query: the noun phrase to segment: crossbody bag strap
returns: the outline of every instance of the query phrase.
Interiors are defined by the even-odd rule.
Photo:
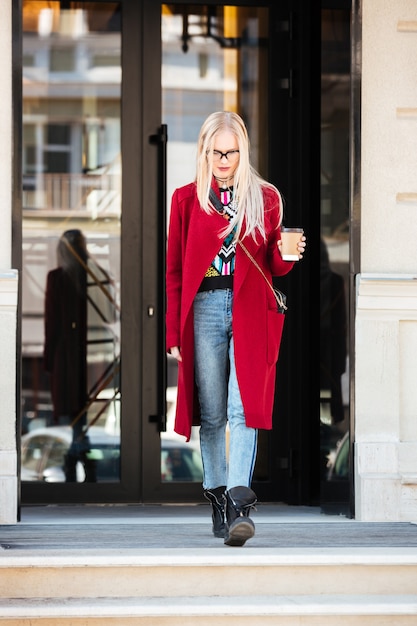
[[[266,282],[268,286],[271,290],[278,305],[278,309],[288,310],[285,302],[285,295],[281,291],[274,287],[272,283],[270,282],[260,266],[246,247],[241,240],[237,242],[252,262],[261,274]]]
[[[273,285],[267,277],[260,266],[246,247],[241,240],[237,240],[237,242],[261,274],[272,292],[280,310],[287,311],[286,301],[285,303],[286,298],[284,294],[279,290],[273,286]],[[222,204],[220,200],[216,194],[213,188],[211,188],[209,194],[209,198],[215,209],[220,213],[227,219],[227,215],[224,215],[224,209]]]

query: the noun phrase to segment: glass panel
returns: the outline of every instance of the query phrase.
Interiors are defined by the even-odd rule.
[[[85,482],[118,481],[120,477],[120,328],[119,319],[121,190],[120,127],[121,67],[121,3],[28,1],[23,1],[23,195],[22,362],[23,380],[22,481]]]
[[[349,130],[350,108],[350,10],[322,10],[322,69],[321,196],[321,363],[321,457],[322,501],[327,504],[348,502],[349,498],[349,333],[348,320],[349,268]]]
[[[197,138],[202,123],[209,114],[218,110],[236,111],[244,118],[251,138],[252,164],[266,177],[268,169],[267,158],[268,151],[266,126],[268,117],[267,79],[268,71],[267,40],[268,9],[261,7],[247,7],[163,4],[162,11],[162,99],[163,122],[168,125],[167,205],[169,210],[172,194],[176,188],[193,180],[195,176]],[[203,481],[198,435],[198,427],[194,427],[190,443],[184,443],[184,439],[173,432],[175,412],[177,375],[176,361],[168,356],[167,421],[167,432],[161,434],[162,481]],[[267,480],[260,453],[254,475],[255,480]]]

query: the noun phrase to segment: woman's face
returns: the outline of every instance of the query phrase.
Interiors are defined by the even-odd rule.
[[[239,163],[239,155],[237,138],[235,136],[230,130],[219,131],[214,140],[213,150],[211,156],[212,159],[213,173],[215,177],[224,180],[232,179]]]

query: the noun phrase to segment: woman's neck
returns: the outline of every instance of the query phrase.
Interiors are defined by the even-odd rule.
[[[233,176],[225,178],[221,178],[214,176],[216,177],[214,177],[218,184],[220,188],[226,189],[232,186],[233,180]]]

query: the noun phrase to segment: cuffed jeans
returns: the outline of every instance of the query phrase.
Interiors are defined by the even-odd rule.
[[[194,302],[195,373],[201,412],[200,444],[204,472],[203,489],[211,489],[225,485],[229,489],[236,486],[250,486],[256,458],[257,444],[257,430],[246,426],[243,406],[236,375],[232,326],[233,291],[227,288],[197,293]],[[229,445],[229,462],[227,467],[226,454],[226,426],[229,421],[230,440]]]

